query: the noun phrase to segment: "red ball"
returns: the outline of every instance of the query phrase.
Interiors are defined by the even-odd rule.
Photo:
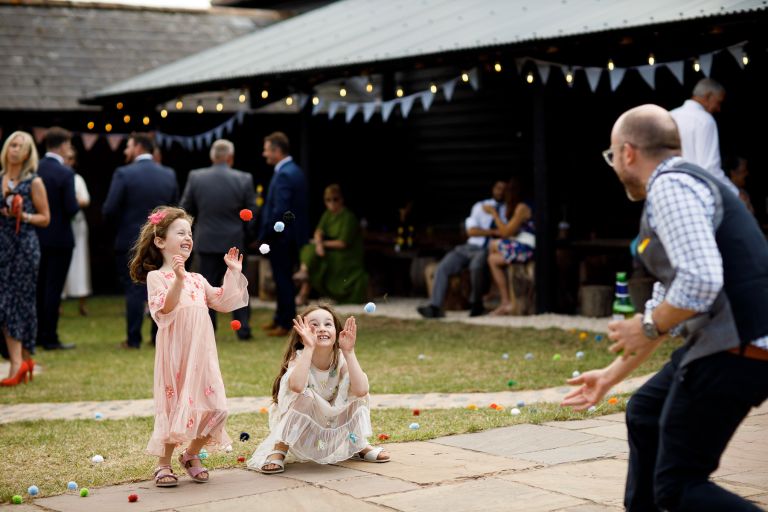
[[[413,412],[413,416],[419,416],[420,414],[420,410],[418,409],[414,409]]]
[[[378,435],[378,439],[382,441],[387,440],[391,437],[387,434],[385,434],[383,433]]]
[[[253,218],[253,212],[249,209],[242,209],[239,214],[240,218],[244,221],[248,222],[249,221]]]
[[[243,456],[239,456],[241,457],[238,457],[237,461],[240,462],[245,462],[245,457]]]
[[[128,497],[128,501],[131,502],[137,502],[138,500],[138,495],[136,494],[130,494]]]
[[[232,329],[235,330],[239,330],[241,327],[241,322],[237,320],[232,320],[230,324]]]

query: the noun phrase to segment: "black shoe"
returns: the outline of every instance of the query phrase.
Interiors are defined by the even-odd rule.
[[[253,336],[249,333],[242,335],[238,333],[238,337],[239,341],[248,341],[253,339]]]
[[[42,347],[46,350],[67,350],[76,348],[76,345],[73,343],[63,343],[59,342],[59,343],[51,345],[45,345]]]
[[[481,316],[486,314],[486,312],[485,308],[482,303],[478,303],[480,304],[472,304],[471,303],[469,316],[474,317]]]
[[[122,341],[118,346],[118,348],[122,349],[135,350],[139,350],[141,346],[133,345],[130,344],[126,341]]]
[[[444,312],[439,308],[432,305],[427,305],[425,306],[421,306],[416,309],[422,317],[427,318],[441,318],[445,316]]]

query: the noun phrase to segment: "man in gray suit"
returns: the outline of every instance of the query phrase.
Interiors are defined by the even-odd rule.
[[[223,254],[234,245],[244,252],[246,230],[248,225],[239,218],[239,211],[246,208],[256,211],[255,194],[252,175],[232,168],[234,157],[234,145],[229,141],[221,139],[214,142],[210,151],[211,167],[190,171],[180,205],[195,217],[195,254],[198,259],[200,272],[212,286],[220,286],[227,268],[223,260]],[[252,338],[249,324],[250,308],[246,306],[233,312],[233,318],[241,323],[241,327],[237,332],[238,339],[245,341]],[[216,312],[210,308],[209,312],[215,330],[216,326]],[[246,257],[243,261],[243,271],[245,271]]]

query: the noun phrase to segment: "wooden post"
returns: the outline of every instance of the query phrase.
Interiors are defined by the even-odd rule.
[[[539,314],[552,311],[555,304],[554,297],[555,255],[553,232],[551,228],[549,177],[546,154],[546,121],[545,92],[542,85],[534,86],[533,97],[533,158],[535,210],[534,217],[536,236],[535,262],[536,310]]]

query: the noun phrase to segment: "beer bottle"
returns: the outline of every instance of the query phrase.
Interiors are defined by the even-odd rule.
[[[619,272],[616,274],[615,295],[612,310],[612,318],[615,320],[621,320],[634,317],[635,311],[629,296],[627,278],[626,272]]]

